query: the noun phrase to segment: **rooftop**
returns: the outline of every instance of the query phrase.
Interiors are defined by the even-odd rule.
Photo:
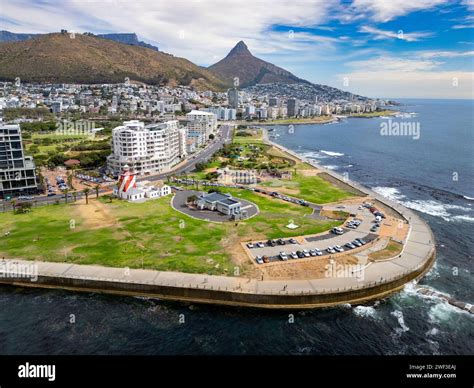
[[[212,193],[205,193],[200,196],[203,199],[210,202],[220,202],[225,204],[228,205],[239,203],[239,201],[232,199],[231,195],[230,194],[226,194],[214,192]]]

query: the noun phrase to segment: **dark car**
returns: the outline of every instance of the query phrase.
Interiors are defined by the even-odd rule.
[[[296,253],[299,258],[304,258],[305,256],[303,252],[299,250],[296,252]]]
[[[268,240],[267,243],[268,246],[270,246],[274,247],[276,244],[275,240]]]
[[[285,245],[286,244],[284,240],[280,238],[280,239],[277,240],[278,245]]]

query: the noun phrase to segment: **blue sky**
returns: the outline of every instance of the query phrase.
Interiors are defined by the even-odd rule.
[[[473,54],[474,0],[355,0],[351,1],[329,0],[296,0],[292,2],[275,0],[137,0],[130,2],[123,0],[18,0],[8,3],[0,1],[0,28],[11,31],[44,33],[66,29],[77,32],[90,31],[96,33],[121,32],[136,32],[142,40],[158,45],[161,50],[186,58],[205,67],[224,57],[237,41],[244,40],[255,55],[290,70],[299,77],[373,97],[473,98]]]

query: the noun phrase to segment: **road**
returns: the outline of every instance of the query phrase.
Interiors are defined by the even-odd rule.
[[[171,170],[160,174],[138,177],[136,181],[152,181],[161,180],[170,175],[177,175],[190,172],[195,169],[196,164],[201,163],[206,161],[227,142],[231,141],[231,135],[232,125],[221,125],[219,133],[217,135],[215,140],[199,153],[186,160],[185,162],[181,163]]]
[[[154,175],[137,177],[137,181],[156,181],[165,179],[168,175],[177,175],[190,172],[194,170],[197,163],[201,163],[206,161],[227,142],[231,141],[232,131],[233,126],[222,124],[215,140],[197,154],[176,166],[174,169],[163,173]],[[33,200],[41,204],[54,203],[59,200],[63,201],[64,199],[62,193],[54,196],[37,196],[33,197]],[[77,192],[77,199],[83,198],[84,196],[81,192]],[[92,189],[90,195],[91,198],[95,196],[95,193]],[[100,194],[110,190],[101,189]],[[69,195],[71,202],[72,200],[72,195]],[[2,209],[0,205],[0,212]],[[1,204],[4,201],[0,201]],[[5,202],[6,205],[9,202]]]

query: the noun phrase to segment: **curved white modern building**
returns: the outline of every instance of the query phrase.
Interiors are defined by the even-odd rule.
[[[114,128],[112,132],[112,153],[108,158],[107,164],[109,172],[118,176],[127,164],[133,172],[140,175],[163,172],[168,170],[174,165],[181,161],[186,154],[186,134],[185,129],[179,129],[177,120],[154,124],[146,125],[142,122],[137,120],[125,121],[122,126]]]

